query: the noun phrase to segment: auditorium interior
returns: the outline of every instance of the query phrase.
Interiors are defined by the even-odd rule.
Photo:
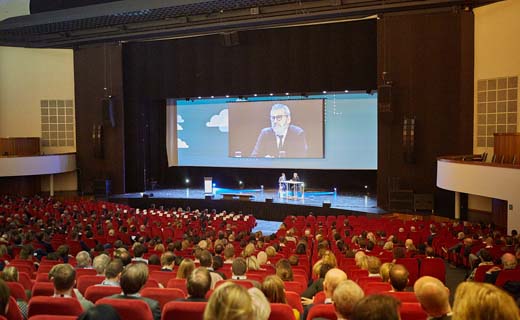
[[[513,235],[520,226],[520,170],[519,53],[520,0],[373,0],[243,1],[89,0],[10,0],[0,2],[0,205],[3,233],[19,207],[23,215],[48,208],[82,208],[106,217],[107,209],[147,225],[145,234],[171,240],[186,240],[184,220],[200,213],[222,223],[225,232],[227,218],[238,232],[263,232],[287,239],[286,231],[305,238],[304,232],[329,233],[345,223],[353,233],[367,231],[396,235],[397,244],[411,237],[417,245],[432,246],[446,268],[443,281],[451,290],[451,302],[457,285],[469,274],[467,256],[447,250],[457,243],[457,233],[501,236]],[[302,126],[321,146],[319,159],[253,159],[246,152],[230,150],[236,136],[256,136],[261,124],[230,127],[234,108],[295,100],[316,102],[321,119],[307,119],[292,106],[292,122],[320,123],[321,127]],[[297,171],[304,188],[277,182],[282,171],[289,177]],[[225,105],[225,124],[211,124],[220,105]],[[308,281],[317,252],[313,247],[305,263]],[[347,271],[350,261],[342,255],[337,265]],[[412,227],[422,231],[420,235],[400,235]],[[432,226],[442,236],[432,242],[429,236]],[[179,230],[164,218],[178,217]],[[415,280],[423,274],[419,266],[413,266]],[[201,122],[202,128],[191,126],[191,118]],[[175,215],[179,207],[189,215]],[[497,263],[501,252],[492,252]]]

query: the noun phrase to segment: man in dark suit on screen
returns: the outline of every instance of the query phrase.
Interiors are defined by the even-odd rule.
[[[250,157],[285,158],[283,157],[294,158],[299,158],[306,157],[308,147],[304,130],[297,126],[291,124],[291,117],[290,110],[287,105],[277,103],[272,106],[270,114],[271,127],[262,129],[259,135],[255,146]]]

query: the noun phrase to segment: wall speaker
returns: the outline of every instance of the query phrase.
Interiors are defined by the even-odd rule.
[[[109,125],[113,128],[116,126],[115,113],[115,102],[114,97],[110,97],[102,100],[102,104],[103,120],[104,124]]]
[[[266,198],[265,201],[267,203],[273,203],[273,198]]]
[[[405,117],[403,121],[403,154],[405,163],[415,163],[415,144],[416,144],[415,140],[416,118],[414,117]]]
[[[392,96],[392,86],[388,84],[383,84],[378,87],[378,108],[380,113],[387,113],[392,112],[391,104]]]
[[[238,31],[237,33],[236,31],[234,32],[223,33],[221,36],[221,42],[224,47],[230,47],[237,46],[240,44]]]

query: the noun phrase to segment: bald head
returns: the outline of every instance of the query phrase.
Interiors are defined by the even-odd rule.
[[[449,302],[449,290],[441,281],[436,278],[428,276],[423,276],[417,280],[414,286],[414,291],[418,300],[425,311],[430,317],[439,317],[452,311]]]
[[[327,298],[332,298],[334,291],[340,282],[347,280],[348,278],[345,272],[340,269],[336,268],[332,268],[326,273],[323,284],[323,289]]]
[[[505,253],[502,257],[501,259],[504,269],[515,269],[517,265],[517,260],[515,256],[513,254],[509,253]]]

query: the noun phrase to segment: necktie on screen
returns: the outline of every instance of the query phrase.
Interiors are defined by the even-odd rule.
[[[281,149],[283,145],[283,135],[278,135],[276,136],[277,138],[277,145],[278,149]]]

